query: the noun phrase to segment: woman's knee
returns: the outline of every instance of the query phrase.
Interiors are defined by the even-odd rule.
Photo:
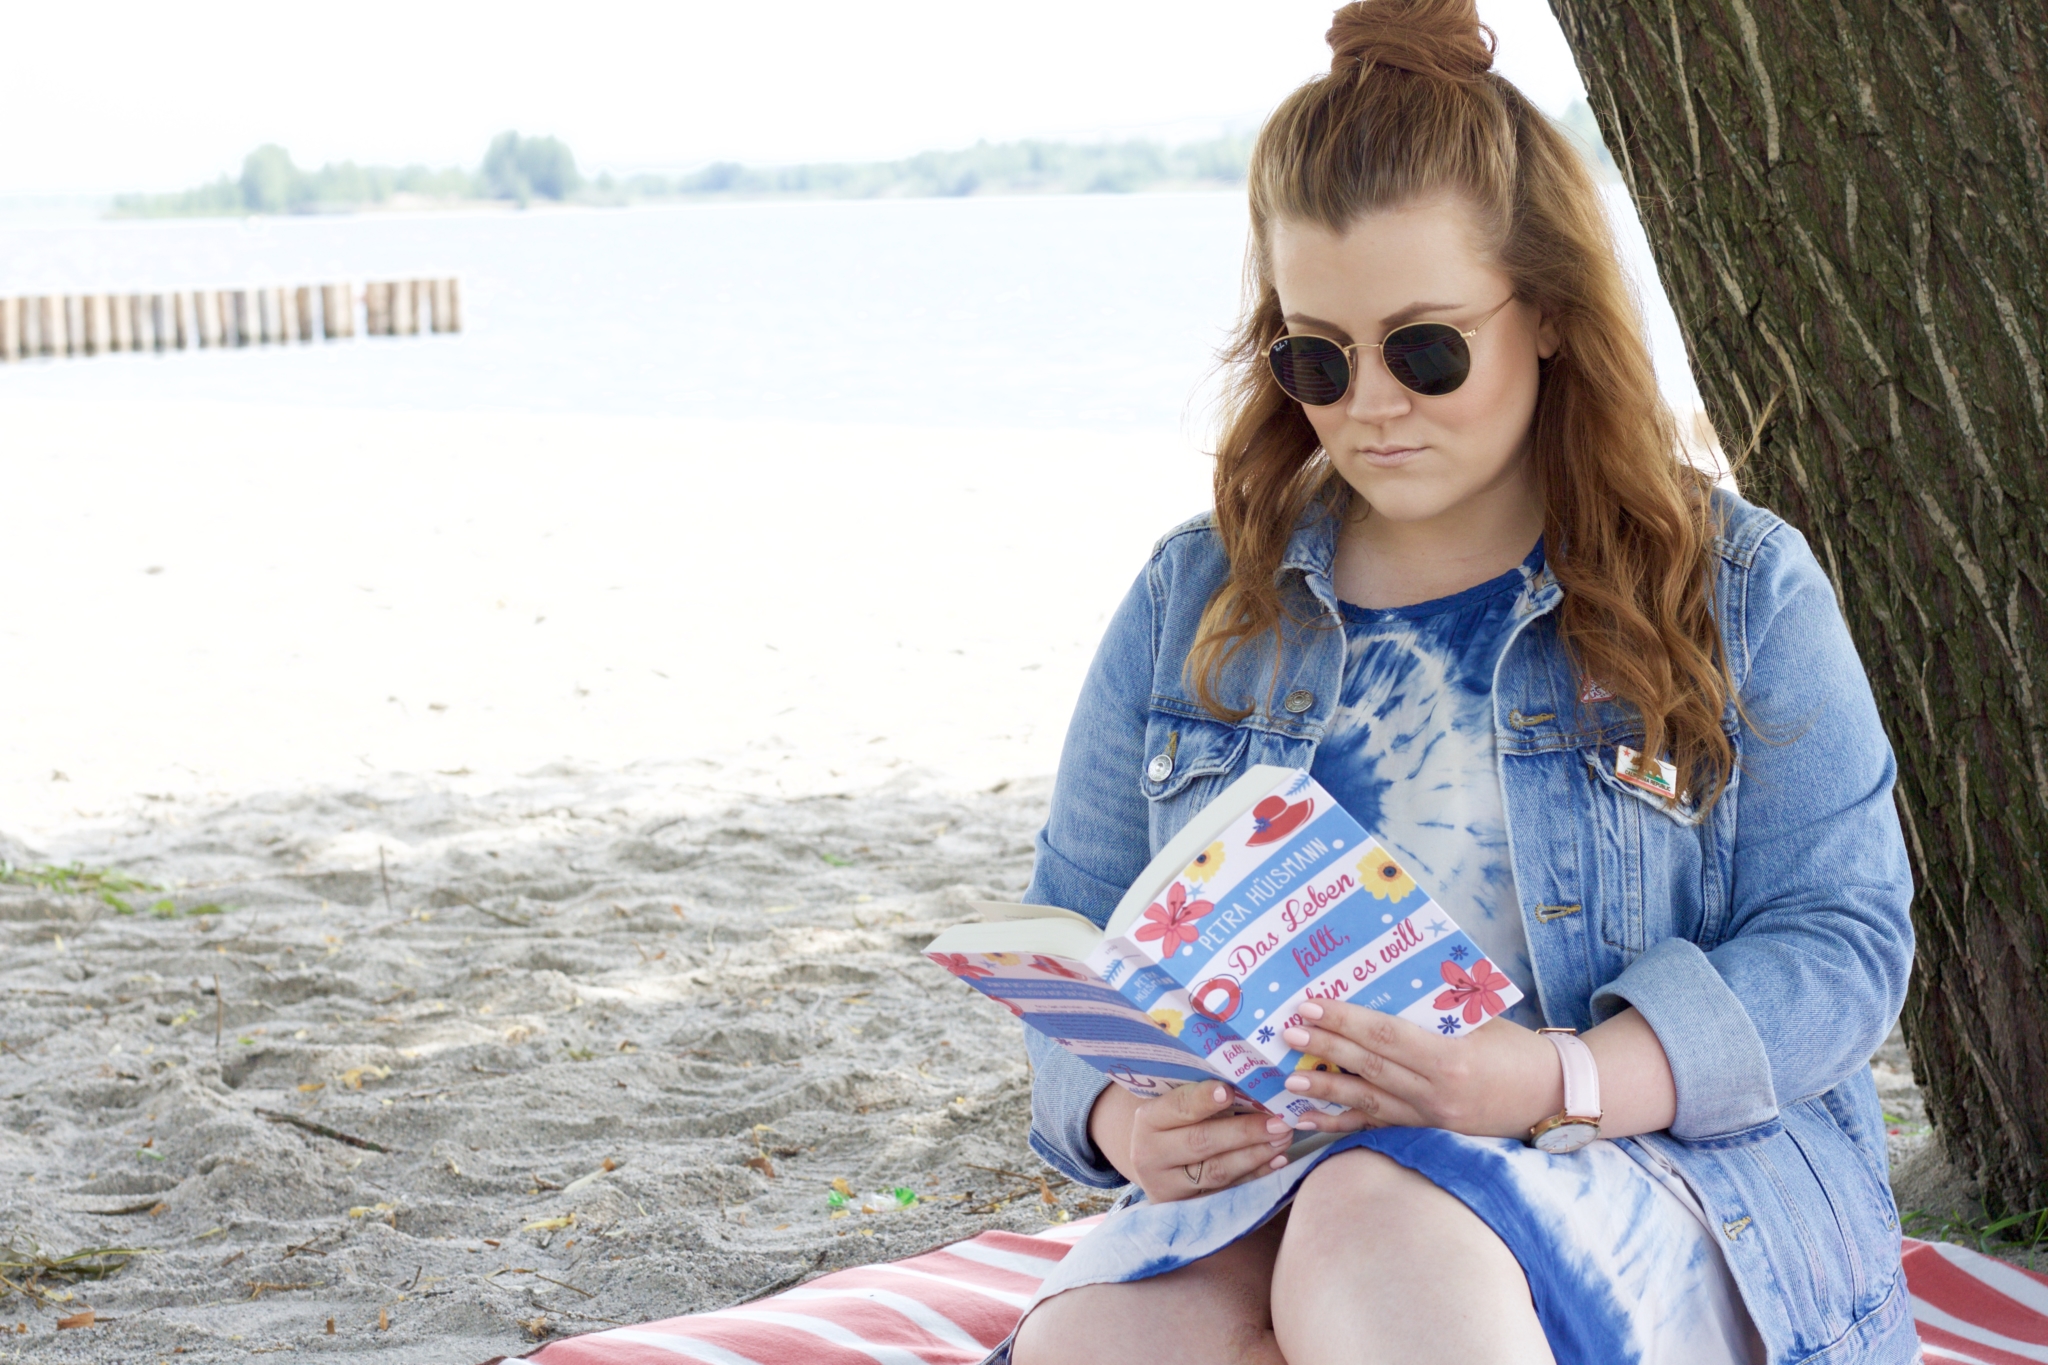
[[[1134,1358],[1166,1355],[1185,1365],[1285,1365],[1273,1343],[1268,1293],[1282,1222],[1275,1222],[1206,1258],[1160,1276],[1128,1283],[1085,1286],[1060,1293],[1032,1310],[1011,1348],[1012,1365],[1084,1365],[1098,1361],[1125,1365]]]
[[[1305,1177],[1294,1200],[1278,1260],[1281,1275],[1302,1274],[1305,1261],[1327,1262],[1328,1254],[1341,1251],[1345,1264],[1383,1263],[1388,1270],[1408,1262],[1418,1248],[1457,1248],[1523,1283],[1518,1263],[1500,1237],[1461,1201],[1421,1175],[1377,1152],[1355,1149],[1324,1160]]]
[[[1291,1207],[1287,1241],[1319,1238],[1332,1233],[1384,1229],[1389,1218],[1399,1220],[1404,1211],[1431,1203],[1431,1197],[1449,1198],[1431,1182],[1379,1152],[1354,1148],[1321,1161],[1301,1182]]]

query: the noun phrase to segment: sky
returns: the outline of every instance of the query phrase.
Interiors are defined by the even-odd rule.
[[[306,3],[133,0],[0,0],[0,51],[7,52],[8,105],[18,113],[0,130],[0,196],[172,190],[238,171],[245,152],[266,141],[284,145],[302,166],[343,159],[369,164],[475,165],[492,134],[508,128],[565,139],[586,171],[691,168],[717,159],[758,163],[882,159],[987,139],[1143,136],[1179,142],[1253,125],[1292,85],[1326,67],[1330,0],[1182,0],[1172,5],[1106,0],[1037,0],[1029,6],[942,0],[778,0],[774,4],[695,0],[581,0],[577,5],[390,0]],[[1498,68],[1545,108],[1559,113],[1583,88],[1545,0],[1481,0],[1481,14],[1500,34]]]

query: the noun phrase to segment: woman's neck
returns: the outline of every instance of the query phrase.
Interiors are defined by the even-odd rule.
[[[1375,514],[1354,497],[1339,538],[1331,576],[1340,600],[1370,608],[1402,607],[1445,597],[1490,580],[1522,563],[1544,528],[1543,504],[1524,466],[1524,477],[1512,479],[1425,520],[1397,521]]]

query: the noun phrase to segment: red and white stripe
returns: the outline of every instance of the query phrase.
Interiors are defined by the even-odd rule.
[[[1090,1219],[1028,1235],[996,1231],[901,1261],[843,1270],[753,1304],[555,1341],[524,1359],[534,1365],[938,1365],[974,1365],[1010,1332],[1041,1282],[1096,1219]],[[1917,1327],[1928,1361],[1964,1365],[2048,1365],[2048,1278],[1950,1244],[1906,1240],[1904,1262]]]
[[[2048,1360],[2048,1276],[2027,1271],[1956,1245],[1905,1240],[1904,1262],[1918,1332],[1928,1361],[1961,1362],[1965,1365],[2037,1365]]]

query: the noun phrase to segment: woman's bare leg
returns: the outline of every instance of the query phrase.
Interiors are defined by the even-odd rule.
[[[1283,1212],[1268,1224],[1218,1252],[1167,1274],[1125,1284],[1085,1286],[1056,1295],[1032,1311],[1012,1347],[1012,1365],[1130,1365],[1133,1361],[1166,1360],[1178,1365],[1287,1365],[1275,1344],[1268,1291],[1287,1213]]]
[[[1328,1158],[1307,1176],[1297,1194],[1273,1270],[1271,1304],[1275,1338],[1289,1365],[1418,1365],[1442,1361],[1483,1361],[1491,1365],[1555,1365],[1519,1263],[1501,1239],[1461,1202],[1426,1179],[1377,1152],[1353,1150]]]

